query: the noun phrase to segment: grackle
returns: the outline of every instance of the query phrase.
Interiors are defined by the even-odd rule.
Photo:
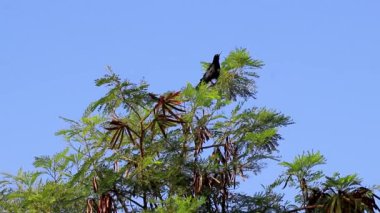
[[[213,84],[214,84],[217,82],[213,83],[212,81],[213,79],[217,80],[220,74],[220,67],[219,58],[220,54],[215,54],[212,62],[207,69],[203,76],[200,80],[199,84],[197,86],[198,88],[202,81],[206,83],[206,84],[210,82]]]

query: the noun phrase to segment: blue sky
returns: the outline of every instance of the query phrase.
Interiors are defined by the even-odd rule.
[[[120,1],[35,1],[0,0],[0,71],[1,75],[0,94],[0,135],[0,172],[15,172],[20,167],[31,169],[34,156],[52,154],[62,149],[65,145],[63,139],[53,135],[58,130],[68,126],[57,117],[62,116],[78,120],[88,104],[103,94],[104,90],[94,87],[94,80],[104,74],[106,65],[111,65],[121,76],[136,82],[143,78],[150,82],[152,91],[159,92],[181,88],[188,82],[197,83],[202,73],[199,61],[210,61],[215,53],[222,51],[224,56],[236,47],[246,47],[253,57],[264,61],[266,65],[259,73],[261,77],[257,82],[258,90],[258,99],[251,102],[252,106],[263,106],[280,111],[292,117],[296,124],[281,130],[285,139],[280,145],[280,153],[287,162],[307,150],[321,151],[327,159],[327,165],[322,167],[328,175],[337,170],[344,174],[359,173],[365,184],[379,184],[380,176],[377,157],[380,144],[378,135],[380,128],[379,72],[380,28],[380,1],[321,0],[317,1],[273,1],[269,0],[223,1],[140,1],[136,3]],[[282,171],[272,162],[269,167],[258,177],[253,178],[254,184],[246,184],[244,189],[255,192],[257,183],[268,183]]]

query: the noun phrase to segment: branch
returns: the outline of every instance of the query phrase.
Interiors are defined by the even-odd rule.
[[[117,86],[121,96],[121,98],[126,105],[129,105],[127,106],[131,108],[130,109],[139,117],[140,120],[141,118],[141,117],[137,110],[129,103],[128,102],[126,98],[124,97],[122,87],[120,87],[121,83],[119,80],[116,80]],[[107,69],[112,72],[113,72],[111,68],[112,67],[108,67],[107,65]]]
[[[141,208],[143,208],[143,205],[142,205],[136,201],[132,199],[132,197],[131,196],[127,196],[126,193],[126,192],[120,190],[115,187],[113,187],[115,188],[111,191],[118,195],[119,198],[119,196],[123,199],[125,199],[129,201],[137,206]],[[128,194],[130,194],[129,191]]]
[[[199,149],[206,149],[216,147],[224,146],[226,144],[213,144],[215,145],[204,146]],[[197,149],[195,148],[191,148],[191,149],[186,150],[188,151],[194,151]]]
[[[114,186],[114,190],[113,190],[115,193],[117,199],[121,205],[124,211],[124,212],[128,212],[128,209],[123,200],[120,194],[119,193],[117,188],[115,187],[117,186]]]
[[[136,201],[134,200],[130,197],[125,196],[125,198],[134,204],[141,208],[143,208],[143,205],[142,205]]]

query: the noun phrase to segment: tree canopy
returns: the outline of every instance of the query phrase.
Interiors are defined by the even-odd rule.
[[[35,158],[34,165],[37,170],[29,172],[21,170],[15,175],[4,173],[0,185],[0,211],[6,212],[169,212],[371,212],[379,209],[374,199],[380,199],[374,193],[375,188],[362,186],[357,174],[342,176],[338,173],[328,176],[314,167],[327,162],[320,152],[308,152],[296,157],[293,162],[280,162],[285,171],[277,178],[273,177],[274,183],[251,195],[237,192],[241,180],[253,177],[265,168],[266,160],[280,160],[277,154],[281,136],[278,130],[293,123],[292,118],[272,109],[252,106],[251,100],[256,98],[256,81],[258,77],[257,70],[263,67],[263,61],[252,58],[246,49],[241,48],[231,51],[221,62],[220,74],[215,84],[201,83],[198,88],[189,83],[180,89],[157,94],[149,90],[149,84],[143,81],[136,83],[121,79],[109,66],[107,74],[95,81],[96,87],[107,86],[107,93],[99,99],[89,104],[81,119],[77,120],[63,118],[68,124],[68,128],[58,131],[57,135],[65,137],[68,148],[52,156],[39,156]],[[282,189],[287,187],[294,187],[300,190],[294,202],[284,201]],[[208,67],[209,63],[203,63],[204,70]]]

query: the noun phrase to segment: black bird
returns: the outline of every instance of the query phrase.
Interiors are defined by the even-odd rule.
[[[217,82],[213,83],[212,81],[213,79],[217,80],[220,74],[220,65],[219,60],[220,54],[215,54],[212,62],[207,69],[203,76],[200,80],[199,84],[197,86],[198,88],[202,81],[206,83],[206,84],[210,82],[213,84],[214,84]]]

